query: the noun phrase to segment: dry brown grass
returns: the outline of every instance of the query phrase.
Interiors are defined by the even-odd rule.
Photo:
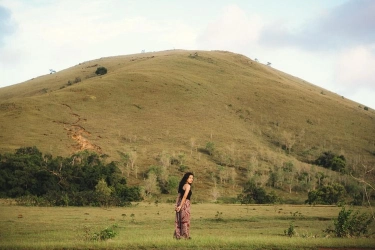
[[[207,189],[211,172],[216,171],[216,165],[208,155],[199,152],[196,148],[204,148],[208,141],[213,141],[217,150],[224,155],[231,154],[244,169],[254,156],[259,163],[257,167],[264,168],[287,161],[294,161],[299,168],[305,167],[303,161],[314,159],[322,152],[328,150],[344,154],[352,167],[375,166],[375,114],[373,110],[365,111],[359,104],[292,76],[256,62],[244,56],[222,51],[198,51],[198,56],[192,56],[195,51],[175,50],[104,58],[85,62],[57,73],[38,77],[20,84],[0,89],[0,153],[6,153],[23,146],[37,146],[42,152],[65,156],[82,149],[92,149],[110,156],[109,160],[120,160],[117,151],[127,152],[136,151],[138,156],[137,164],[141,173],[151,165],[158,165],[158,155],[164,151],[173,154],[185,153],[185,164],[197,173],[197,189]],[[292,142],[292,150],[289,156],[280,147],[287,141],[287,136]],[[98,66],[105,66],[108,70],[107,75],[97,76],[93,73]],[[137,180],[132,172],[130,183],[142,183],[142,173]],[[240,183],[246,178],[238,167],[237,178]],[[82,81],[67,87],[68,80],[73,82],[78,76]],[[191,138],[195,138],[195,148],[191,151]],[[172,169],[171,174],[179,175],[177,169]],[[222,192],[231,193],[230,189]]]

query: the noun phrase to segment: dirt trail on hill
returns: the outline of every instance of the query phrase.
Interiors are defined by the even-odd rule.
[[[82,119],[79,114],[74,113],[72,109],[69,105],[65,104],[61,104],[64,106],[68,108],[70,112],[71,115],[76,118],[75,122],[70,123],[55,121],[54,122],[64,125],[64,129],[67,131],[67,135],[75,141],[77,143],[74,145],[72,145],[73,150],[76,151],[88,150],[92,150],[98,153],[102,153],[102,149],[99,146],[94,144],[89,141],[87,137],[88,137],[92,134],[79,124],[82,120],[85,121],[85,119]]]

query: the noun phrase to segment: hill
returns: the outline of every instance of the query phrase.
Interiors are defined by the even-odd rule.
[[[363,109],[362,105],[300,79],[259,63],[241,55],[223,51],[194,51],[174,50],[103,58],[85,62],[53,74],[41,76],[19,84],[0,89],[0,153],[12,152],[19,147],[36,146],[44,153],[65,156],[86,149],[108,156],[108,160],[119,161],[122,169],[128,177],[129,183],[142,185],[150,166],[166,166],[168,174],[180,177],[182,171],[189,169],[196,173],[196,186],[199,199],[207,199],[207,189],[211,200],[218,196],[232,196],[239,192],[241,184],[255,176],[259,185],[265,185],[269,179],[269,172],[291,161],[295,174],[308,173],[310,180],[319,172],[325,172],[327,183],[343,179],[339,174],[310,164],[323,152],[331,151],[346,158],[349,170],[362,174],[364,166],[373,168],[375,161],[375,111]],[[285,182],[279,186],[291,186],[280,195],[292,196],[293,187]],[[97,67],[105,67],[109,72],[104,75],[95,75]],[[127,160],[122,156],[129,155]]]

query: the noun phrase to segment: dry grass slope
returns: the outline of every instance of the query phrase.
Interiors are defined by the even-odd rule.
[[[0,153],[10,152],[22,146],[37,146],[42,152],[65,156],[83,149],[94,150],[99,153],[109,155],[111,160],[120,160],[118,152],[137,152],[137,166],[140,174],[151,165],[159,165],[158,159],[162,152],[172,155],[184,155],[184,164],[200,175],[197,185],[204,188],[207,182],[211,182],[210,175],[216,168],[216,164],[209,155],[198,152],[202,148],[211,140],[222,157],[229,157],[244,169],[252,159],[258,162],[257,167],[279,165],[284,161],[293,161],[301,168],[308,166],[300,161],[314,160],[322,151],[331,150],[345,155],[352,166],[358,168],[362,165],[375,166],[375,113],[372,109],[367,111],[357,103],[268,66],[256,62],[242,55],[221,51],[196,51],[174,50],[103,58],[82,63],[54,74],[44,75],[16,85],[0,89]],[[109,69],[106,75],[97,76],[94,72],[100,65]],[[133,173],[130,177],[130,183],[141,183],[142,177]],[[237,178],[241,182],[246,179],[238,167]],[[290,145],[291,153],[286,155],[283,145]]]

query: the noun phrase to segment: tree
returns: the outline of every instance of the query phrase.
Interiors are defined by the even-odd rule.
[[[255,183],[251,181],[250,181],[245,184],[245,186],[243,192],[236,197],[240,200],[241,204],[249,204],[253,203],[260,204],[268,204],[277,202],[279,199],[276,195],[276,194],[272,192],[268,194],[266,192],[262,187],[257,187]]]
[[[0,155],[0,197],[12,197],[16,198],[27,195],[33,196],[35,206],[40,201],[46,202],[50,205],[74,205],[78,206],[91,205],[108,205],[111,203],[114,205],[122,205],[127,201],[132,201],[141,200],[139,187],[128,188],[126,185],[126,180],[121,176],[120,171],[116,164],[112,162],[105,164],[104,156],[99,157],[96,153],[85,151],[77,153],[69,157],[64,158],[60,156],[55,158],[50,155],[45,156],[35,147],[28,147],[17,149],[15,154]],[[42,197],[45,199],[38,199]]]
[[[118,151],[118,152],[120,156],[121,160],[119,168],[123,176],[126,171],[127,178],[128,176],[129,178],[130,173],[129,164],[129,154]]]
[[[288,186],[288,190],[291,194],[295,179],[295,168],[293,163],[291,162],[285,162],[283,165],[282,169],[284,174],[284,180]]]
[[[314,204],[330,204],[328,205],[336,204],[342,201],[343,198],[345,193],[345,190],[343,186],[339,184],[336,183],[332,185],[327,185],[319,188],[319,189],[311,191],[308,194],[308,199],[304,202],[311,205]]]
[[[209,155],[213,155],[213,154],[215,150],[215,146],[214,142],[210,142],[212,141],[208,142],[207,141],[205,149],[206,151]]]
[[[95,70],[95,74],[99,75],[103,75],[107,73],[107,69],[104,67],[98,67],[96,71]]]
[[[157,194],[159,190],[158,191],[157,181],[157,177],[155,173],[151,171],[151,172],[148,173],[148,176],[146,180],[145,179],[144,188],[146,196],[151,196],[153,194]]]
[[[319,158],[315,160],[315,164],[319,165],[337,172],[344,172],[345,170],[346,164],[346,160],[344,156],[343,155],[337,156],[339,155],[336,155],[330,151],[326,151],[328,152],[323,152],[323,154],[318,157]]]
[[[284,143],[285,148],[288,152],[289,154],[292,149],[292,148],[296,141],[295,137],[292,133],[285,131],[284,131],[282,135]]]
[[[364,235],[368,233],[368,227],[373,221],[370,214],[364,213],[360,213],[358,210],[353,213],[352,209],[347,210],[343,206],[338,216],[334,221],[334,229],[328,228],[324,231],[329,233],[333,232],[336,237],[358,237]]]
[[[137,152],[133,151],[132,150],[129,154],[129,159],[131,166],[132,171],[134,169],[134,165],[137,159]]]
[[[269,171],[269,178],[267,184],[268,185],[274,188],[278,188],[279,187],[282,180],[281,181],[282,174],[279,167],[278,166],[274,166],[272,170],[271,168]]]
[[[178,178],[175,176],[169,176],[168,178],[168,182],[167,187],[168,193],[173,194],[177,194],[177,190],[179,183],[179,178]]]
[[[112,189],[108,187],[108,186],[105,180],[104,179],[100,179],[95,187],[96,193],[97,191],[99,198],[99,203],[100,201],[101,205],[105,205],[108,206],[110,197],[112,192]]]

